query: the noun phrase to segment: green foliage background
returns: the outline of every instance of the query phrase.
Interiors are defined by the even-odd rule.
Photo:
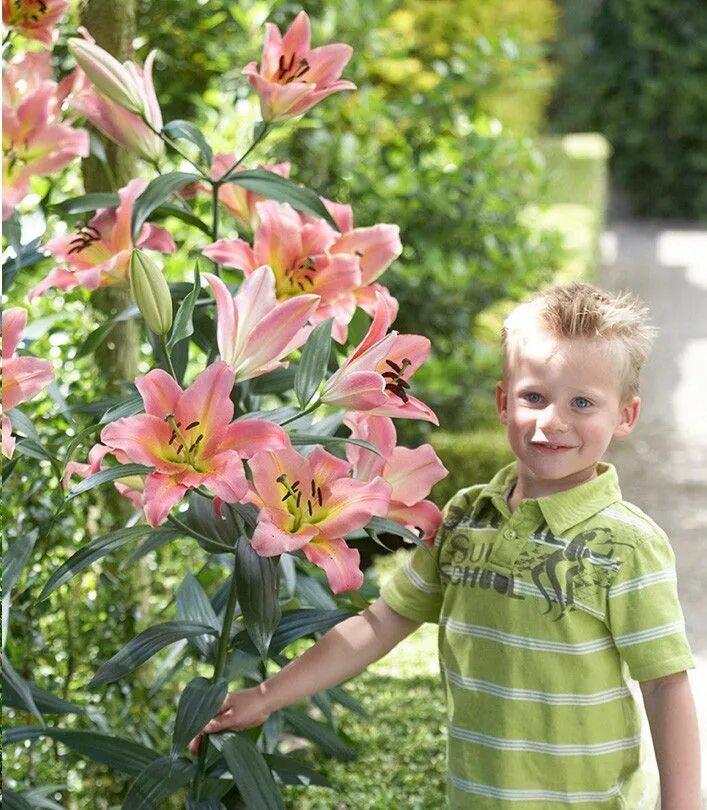
[[[552,125],[557,131],[600,130],[613,145],[612,173],[619,186],[629,193],[637,214],[676,218],[707,218],[707,19],[707,5],[689,0],[665,3],[660,0],[561,0],[563,33],[556,47],[556,60],[561,70],[552,107]]]

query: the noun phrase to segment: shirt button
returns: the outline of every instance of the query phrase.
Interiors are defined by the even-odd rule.
[[[503,533],[504,538],[508,540],[515,540],[518,536],[516,531],[512,529],[506,529]]]

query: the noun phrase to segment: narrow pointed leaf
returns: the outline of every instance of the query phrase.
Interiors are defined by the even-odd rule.
[[[17,793],[6,787],[4,787],[2,797],[3,803],[2,805],[5,810],[33,810],[33,805],[21,794]]]
[[[184,750],[189,742],[215,714],[222,704],[228,690],[228,683],[223,679],[212,682],[202,677],[197,677],[188,684],[180,696],[174,727],[172,747],[172,754],[177,755]]]
[[[115,404],[107,409],[101,417],[100,424],[103,425],[119,419],[141,413],[144,409],[144,404],[142,398],[139,394],[134,394],[123,398],[121,402]]]
[[[140,314],[138,309],[135,305],[131,305],[114,317],[106,321],[90,333],[86,338],[79,346],[75,353],[74,358],[78,359],[93,353],[98,349],[107,338],[118,323],[137,318]]]
[[[244,803],[248,810],[285,810],[279,790],[273,778],[271,771],[262,755],[245,735],[229,734],[211,735],[210,739],[217,749],[221,751],[233,776]]]
[[[33,440],[38,444],[41,444],[41,439],[32,422],[19,408],[14,408],[6,413],[12,425],[13,431]]]
[[[218,634],[213,628],[203,624],[181,621],[170,621],[151,627],[137,635],[114,656],[101,666],[87,686],[94,687],[115,681],[136,669],[165,647],[182,639],[201,635],[205,633],[213,635]]]
[[[298,735],[310,740],[325,753],[342,761],[352,760],[355,756],[354,752],[346,746],[331,728],[313,719],[301,710],[288,708],[284,710],[285,719],[292,727]]]
[[[3,683],[7,683],[19,697],[23,705],[22,707],[34,714],[44,726],[44,719],[35,702],[29,684],[23,677],[19,675],[11,664],[4,652],[0,656],[2,663],[2,671]]]
[[[136,775],[140,773],[152,762],[161,756],[154,750],[140,744],[114,736],[94,732],[49,728],[44,729],[33,726],[10,728],[4,735],[4,744],[18,742],[28,739],[31,740],[46,736],[64,743],[68,747],[96,762],[107,765],[113,769],[126,773]]]
[[[118,193],[102,192],[93,192],[62,201],[51,206],[51,208],[63,217],[69,216],[80,213],[95,211],[101,208],[113,208],[118,207],[120,203],[120,199]]]
[[[86,712],[83,708],[73,703],[66,701],[39,687],[32,682],[28,682],[29,688],[35,704],[43,714],[80,714]],[[19,694],[9,680],[3,684],[3,704],[13,708],[26,708]]]
[[[210,168],[213,157],[212,149],[207,142],[203,134],[192,122],[178,119],[169,122],[162,128],[170,138],[177,138],[186,140],[198,147],[203,163]]]
[[[131,786],[123,802],[122,810],[158,810],[163,807],[166,800],[190,782],[196,772],[197,767],[196,763],[184,757],[177,758],[169,756],[165,756],[155,760],[138,776]]]
[[[162,219],[169,216],[174,217],[196,228],[211,238],[212,234],[210,226],[204,222],[192,212],[190,208],[181,206],[173,203],[163,203],[156,208],[152,213],[151,218],[153,220]]]
[[[278,596],[278,561],[269,557],[263,557],[257,554],[246,537],[240,536],[237,543],[235,573],[238,598],[245,622],[248,634],[264,661],[267,657],[270,641],[281,617],[281,613]]]
[[[344,609],[328,610],[298,609],[284,613],[278,627],[273,636],[270,646],[271,655],[279,653],[292,642],[300,638],[316,633],[324,632],[354,614]]]
[[[379,517],[373,517],[365,527],[370,534],[376,537],[381,534],[396,535],[409,540],[415,544],[424,547],[424,543],[418,535],[395,521]]]
[[[97,560],[128,543],[157,530],[145,525],[120,529],[95,539],[80,549],[58,568],[49,578],[38,598],[39,602],[46,598],[57,588]]]
[[[207,595],[198,581],[191,573],[187,573],[176,594],[177,611],[180,620],[204,624],[215,630],[217,635],[220,630],[220,623],[212,605]],[[208,659],[213,655],[213,640],[208,636],[194,637],[191,640],[202,655]]]
[[[152,212],[159,206],[168,200],[171,195],[189,183],[199,180],[200,176],[196,174],[184,172],[175,172],[161,175],[152,180],[136,200],[133,209],[131,230],[133,242],[137,242],[142,227]]]
[[[344,449],[346,444],[353,444],[373,452],[377,455],[382,456],[380,450],[370,443],[361,439],[345,437],[325,436],[314,433],[306,433],[298,431],[294,431],[290,433],[291,443],[296,446],[321,445],[328,449]]]
[[[64,505],[79,495],[97,486],[135,475],[145,475],[153,472],[153,467],[139,464],[128,463],[130,464],[117,465],[100,471],[88,477],[73,487],[64,500]]]
[[[333,319],[329,319],[315,327],[302,350],[301,357],[298,365],[294,383],[294,389],[299,404],[302,409],[307,407],[323,378],[326,372],[331,352],[331,334]]]
[[[193,335],[193,317],[194,307],[200,291],[201,284],[198,263],[196,263],[194,274],[194,284],[191,290],[188,294],[182,301],[177,312],[169,339],[167,344],[169,351],[180,341]]]
[[[313,785],[331,788],[335,786],[327,779],[296,758],[288,755],[272,754],[264,754],[264,758],[271,770],[275,772],[284,784],[292,785],[307,786]]]
[[[39,533],[39,529],[35,528],[22,537],[18,537],[9,544],[6,551],[3,555],[2,562],[3,567],[2,574],[2,593],[9,593],[15,586],[30,557]]]
[[[290,204],[295,209],[326,220],[332,227],[338,230],[337,225],[317,194],[309,189],[301,187],[292,181],[269,171],[255,170],[234,172],[226,182],[232,182],[267,198]]]

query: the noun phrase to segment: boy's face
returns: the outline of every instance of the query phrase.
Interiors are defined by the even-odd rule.
[[[623,437],[631,432],[638,418],[640,399],[636,397],[624,398],[622,391],[622,381],[617,353],[607,341],[558,339],[538,331],[522,342],[510,346],[505,380],[496,387],[497,408],[501,422],[507,426],[509,442],[518,462],[518,485],[523,497],[537,498],[568,489],[595,477],[597,464],[614,436]]]

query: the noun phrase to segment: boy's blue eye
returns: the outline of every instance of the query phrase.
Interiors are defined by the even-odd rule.
[[[523,395],[525,400],[531,404],[538,404],[543,401],[543,397],[536,392],[528,392]]]
[[[592,406],[592,402],[587,399],[583,397],[579,397],[575,399],[575,404],[578,408],[582,409],[586,409]]]

